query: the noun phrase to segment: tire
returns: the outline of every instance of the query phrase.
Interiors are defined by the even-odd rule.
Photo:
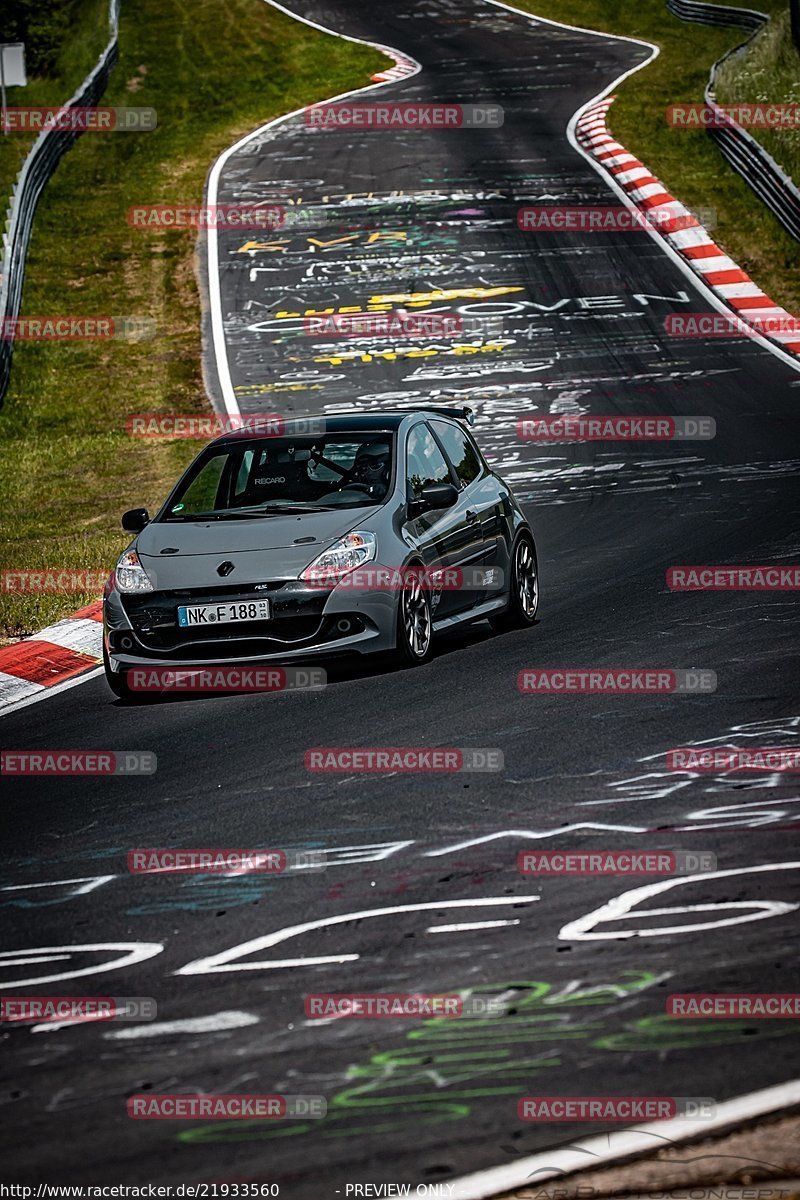
[[[532,627],[536,621],[539,599],[538,566],[535,545],[529,533],[522,533],[515,544],[513,553],[508,605],[504,611],[491,615],[489,619],[492,626],[498,632]]]
[[[423,579],[423,569],[413,565],[406,574],[407,585],[401,589],[398,605],[396,646],[395,657],[399,665],[416,666],[428,660],[431,656],[433,639],[431,597]]]

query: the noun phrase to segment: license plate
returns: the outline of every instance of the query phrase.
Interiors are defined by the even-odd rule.
[[[214,605],[204,605],[182,606],[178,607],[178,621],[180,628],[208,627],[219,624],[252,622],[268,620],[270,616],[270,601],[265,599],[254,601],[231,601]]]

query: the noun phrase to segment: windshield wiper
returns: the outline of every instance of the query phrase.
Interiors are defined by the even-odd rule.
[[[227,514],[227,510],[202,513],[178,514],[172,514],[162,518],[166,522],[172,522],[176,523],[181,522],[187,523],[196,522],[201,522],[224,519]]]
[[[272,513],[285,514],[297,513],[304,514],[325,511],[333,511],[332,507],[313,504],[307,504],[288,502],[269,501],[262,505],[254,505],[229,511],[247,515],[255,513],[266,515]]]
[[[326,511],[335,511],[334,506],[306,506],[294,503],[268,502],[268,505],[257,505],[213,511],[205,513],[175,514],[164,519],[170,521],[197,522],[213,520],[240,519],[247,519],[257,516],[296,514],[310,514]]]

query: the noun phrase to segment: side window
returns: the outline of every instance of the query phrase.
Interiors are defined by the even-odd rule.
[[[434,420],[431,423],[458,477],[461,486],[466,487],[481,474],[483,467],[478,450],[471,438],[465,431],[451,424]]]
[[[408,439],[406,455],[407,461],[406,477],[409,497],[419,498],[423,487],[432,483],[451,483],[451,477],[448,465],[429,429],[425,424],[418,424],[411,432]]]

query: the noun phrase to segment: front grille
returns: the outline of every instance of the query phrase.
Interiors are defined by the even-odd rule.
[[[122,596],[122,604],[139,642],[147,649],[173,654],[178,658],[218,655],[222,646],[226,656],[250,656],[262,653],[274,653],[282,647],[313,639],[319,631],[328,591],[307,588],[300,583],[279,581],[258,590],[244,586],[215,588],[202,591],[186,589]],[[252,600],[270,598],[272,614],[268,621],[226,623],[211,627],[197,626],[182,629],[178,624],[177,610],[180,605],[217,604],[231,598]]]

